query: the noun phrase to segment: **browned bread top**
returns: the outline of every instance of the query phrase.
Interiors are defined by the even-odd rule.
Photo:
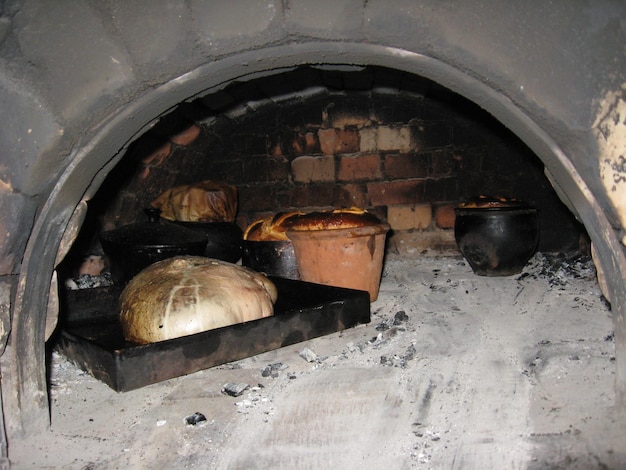
[[[290,221],[289,229],[296,231],[305,231],[328,230],[354,228],[380,224],[380,220],[374,215],[364,210],[356,208],[340,209],[330,211],[324,211],[307,213],[299,216]]]

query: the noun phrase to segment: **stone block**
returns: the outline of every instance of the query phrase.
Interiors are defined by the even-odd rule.
[[[133,64],[127,49],[117,37],[109,33],[98,14],[97,10],[84,1],[67,2],[57,1],[53,2],[31,2],[23,5],[14,19],[17,25],[29,25],[19,29],[17,35],[21,51],[26,59],[44,73],[41,79],[49,88],[48,94],[65,119],[71,120],[91,115],[90,109],[99,103],[103,95],[114,95],[134,80]],[[71,64],[83,64],[79,68]]]
[[[272,24],[283,15],[281,3],[276,1],[262,2],[254,0],[240,0],[234,3],[230,0],[216,0],[209,2],[201,0],[191,0],[186,3],[190,11],[190,15],[194,20],[196,38],[194,38],[194,43],[200,48],[204,48],[208,51],[219,51],[225,53],[242,47],[241,43],[244,39],[240,33],[245,30],[249,37],[263,37],[267,40],[275,39],[285,33],[279,28],[271,28]]]
[[[363,6],[362,2],[355,0],[350,0],[338,2],[333,0],[317,0],[314,5],[304,0],[290,0],[289,5],[285,12],[286,25],[288,29],[313,36],[329,39],[344,39],[347,32],[360,30],[362,26],[362,12]]]
[[[29,194],[38,194],[54,180],[53,176],[64,163],[65,156],[55,152],[37,161],[37,165],[24,165],[25,160],[33,156],[41,154],[44,149],[55,148],[63,137],[63,130],[55,120],[54,113],[43,104],[34,96],[24,91],[24,86],[19,84],[20,77],[13,77],[7,76],[9,69],[0,67],[0,95],[2,99],[0,107],[0,118],[2,122],[0,129],[0,140],[3,144],[2,151],[2,163],[0,167],[0,180],[11,185],[13,191]]]
[[[143,64],[167,61],[170,66],[172,62],[183,64],[191,58],[193,51],[184,47],[185,43],[179,39],[188,35],[189,25],[191,23],[190,10],[184,2],[172,2],[168,0],[151,0],[149,6],[140,2],[128,2],[124,0],[104,3],[99,5],[110,5],[110,17],[116,32],[122,39],[123,43],[130,53],[134,61],[138,64],[140,69]],[[148,36],[151,40],[145,40]]]

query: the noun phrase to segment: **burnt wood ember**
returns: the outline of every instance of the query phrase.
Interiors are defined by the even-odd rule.
[[[195,413],[185,418],[185,421],[187,425],[196,425],[207,421],[205,415],[199,412],[195,412]]]
[[[222,388],[222,393],[230,396],[237,397],[242,395],[246,390],[250,388],[249,384],[242,383],[226,383]]]

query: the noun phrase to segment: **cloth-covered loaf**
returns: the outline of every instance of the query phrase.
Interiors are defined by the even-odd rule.
[[[266,317],[273,315],[273,306],[277,298],[276,286],[265,276],[247,268],[210,258],[191,256],[178,256],[154,263],[142,271],[129,282],[120,296],[120,319],[125,339],[134,343],[145,344],[170,339]]]
[[[188,222],[233,222],[236,216],[238,201],[237,188],[224,182],[208,180],[189,185],[178,186],[167,190],[152,202],[152,206],[161,210],[161,217],[170,220]]]

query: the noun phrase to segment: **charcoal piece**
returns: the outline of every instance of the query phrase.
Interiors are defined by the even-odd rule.
[[[375,330],[378,331],[385,331],[389,329],[391,321],[389,320],[384,320],[375,327]]]
[[[410,360],[414,359],[416,353],[416,349],[414,345],[412,343],[407,349],[406,353],[405,354],[402,359],[406,361],[410,361]]]
[[[194,425],[194,426],[202,422],[206,422],[207,421],[206,416],[199,412],[195,412],[195,413],[185,418],[185,421],[187,425]]]
[[[233,397],[237,397],[243,394],[243,392],[249,388],[249,385],[244,383],[232,384],[234,383],[227,383],[222,387],[222,392],[228,395]]]
[[[401,310],[396,313],[394,317],[394,321],[393,323],[394,325],[398,325],[402,323],[403,322],[408,321],[409,318],[406,312]]]
[[[263,369],[262,374],[263,377],[271,377],[275,378],[278,377],[278,372],[288,367],[282,363],[278,363],[270,364]]]

